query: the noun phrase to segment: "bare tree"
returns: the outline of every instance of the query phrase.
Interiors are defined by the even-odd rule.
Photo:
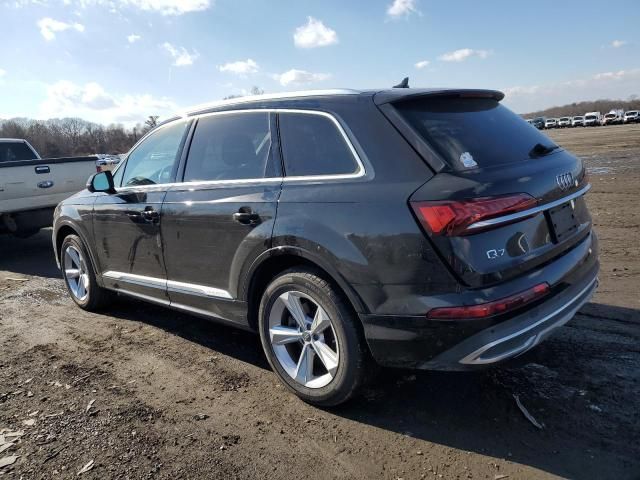
[[[157,126],[157,121],[159,117],[160,116],[154,115],[150,115],[147,119],[144,124],[144,126],[147,130],[151,130]]]

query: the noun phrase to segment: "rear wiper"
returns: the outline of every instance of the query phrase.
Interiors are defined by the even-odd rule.
[[[547,155],[555,150],[560,148],[558,145],[548,146],[541,143],[537,143],[529,152],[529,157],[538,157],[542,156]]]

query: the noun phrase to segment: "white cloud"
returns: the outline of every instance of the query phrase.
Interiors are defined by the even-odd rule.
[[[331,77],[331,74],[319,73],[312,73],[304,70],[294,69],[288,71],[274,76],[274,77],[282,86],[297,85],[307,84],[325,80]]]
[[[420,13],[416,6],[416,0],[394,0],[392,4],[388,6],[386,14],[390,17],[395,19],[408,16],[412,14],[416,14],[420,15]]]
[[[306,24],[297,28],[294,34],[294,43],[297,48],[311,48],[327,46],[338,43],[338,36],[336,31],[324,25],[323,22],[312,17],[308,17],[307,25]]]
[[[122,8],[132,8],[147,11],[156,12],[162,15],[181,15],[186,13],[207,10],[212,4],[214,0],[63,0],[63,5],[81,8],[88,8],[98,6],[102,6],[107,8],[112,12],[116,12]],[[31,5],[48,6],[59,2],[51,0],[14,0],[13,5],[18,8]]]
[[[553,106],[588,100],[593,100],[605,98],[618,99],[623,99],[635,94],[640,94],[640,68],[597,73],[587,77],[542,85],[514,86],[501,90],[506,94],[505,103],[518,112],[532,112]]]
[[[259,68],[258,64],[253,60],[249,58],[245,61],[240,61],[230,62],[220,66],[218,68],[220,72],[227,72],[236,74],[240,75],[244,75],[258,72]]]
[[[473,57],[477,57],[483,59],[488,57],[492,52],[485,50],[477,50],[468,48],[464,48],[449,52],[448,52],[438,57],[440,61],[453,62],[461,62],[469,58]]]
[[[71,29],[75,30],[79,32],[84,32],[85,28],[82,24],[76,23],[67,23],[47,17],[41,19],[37,22],[40,32],[46,41],[53,41],[56,37],[56,33],[65,31]]]
[[[178,47],[174,46],[168,42],[165,42],[162,46],[171,56],[174,60],[173,66],[189,66],[193,64],[195,60],[199,57],[199,53],[196,50],[190,53],[183,47]]]
[[[127,39],[130,44],[132,44],[138,41],[142,38],[140,35],[134,34],[132,34],[127,36]]]
[[[628,42],[624,40],[613,40],[611,43],[611,47],[615,48],[619,48],[626,45]]]
[[[430,63],[428,60],[423,60],[414,64],[415,68],[418,69],[423,69],[427,67]]]
[[[63,80],[47,86],[47,95],[45,101],[41,104],[39,118],[79,117],[91,121],[105,124],[112,123],[124,123],[130,126],[143,121],[149,115],[169,116],[178,109],[174,102],[166,98],[155,98],[148,94],[130,95],[116,95],[106,92],[102,86],[94,82],[82,85],[69,81]]]

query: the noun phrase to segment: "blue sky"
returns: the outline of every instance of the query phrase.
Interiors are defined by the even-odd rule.
[[[499,88],[507,93],[505,104],[521,113],[562,103],[606,97],[625,99],[640,92],[640,1],[522,1],[335,0],[1,0],[0,19],[3,33],[0,45],[0,118],[19,116],[38,118],[77,116],[103,123],[118,122],[130,125],[152,114],[164,116],[188,106],[245,93],[255,84],[267,92],[336,87],[363,88],[389,87],[408,74],[412,86],[446,86]]]

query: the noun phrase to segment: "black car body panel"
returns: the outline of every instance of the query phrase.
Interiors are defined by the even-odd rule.
[[[83,193],[63,202],[57,209],[53,235],[57,256],[63,235],[76,230],[87,246],[101,285],[116,291],[250,329],[265,272],[272,274],[298,264],[313,265],[342,291],[359,318],[373,357],[381,364],[422,368],[461,369],[474,367],[460,362],[481,341],[495,342],[492,331],[508,331],[512,326],[534,324],[553,302],[571,301],[580,285],[594,286],[598,267],[597,241],[583,196],[589,188],[581,160],[557,147],[543,155],[514,159],[512,163],[461,168],[453,165],[404,115],[398,103],[420,101],[426,98],[484,99],[497,104],[503,95],[492,90],[395,89],[384,91],[349,92],[242,100],[200,108],[166,124],[187,123],[173,161],[166,160],[161,183],[120,186],[132,154],[115,170],[116,193]],[[235,112],[268,118],[268,134],[254,143],[256,159],[264,159],[264,178],[202,180],[188,176],[194,162],[216,157],[215,145],[200,150],[193,146],[204,119],[228,118]],[[425,228],[412,209],[412,202],[460,201],[525,193],[538,203],[537,211],[503,224],[462,235],[438,235]],[[291,175],[291,162],[297,151],[284,126],[300,113],[329,123],[353,165],[353,171],[308,175]],[[481,319],[437,321],[426,316],[434,308],[485,304],[531,288],[541,282],[548,284],[549,296],[518,309]],[[537,340],[525,335],[522,352],[546,336],[546,323],[531,328]],[[558,237],[554,223],[559,215],[571,216],[571,228]],[[592,291],[586,289],[574,305],[582,304]],[[548,207],[556,205],[569,210],[553,214]],[[229,151],[236,155],[243,143],[239,141]],[[499,257],[486,256],[488,251],[503,250]],[[329,139],[312,148],[328,148]],[[557,326],[560,320],[554,317],[548,321]]]

